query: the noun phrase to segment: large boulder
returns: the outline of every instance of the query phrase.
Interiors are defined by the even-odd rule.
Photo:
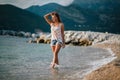
[[[65,44],[70,44],[72,40],[71,39],[66,37],[65,40]]]
[[[51,39],[47,38],[49,39],[45,39],[44,43],[49,44],[51,43]]]
[[[8,35],[9,34],[11,36],[16,36],[17,34],[17,32],[15,31],[9,31]]]
[[[47,34],[49,35],[46,35],[44,39],[44,43],[49,44],[51,43],[51,34]]]
[[[40,38],[39,38],[35,41],[38,43],[44,43],[44,39]]]
[[[30,38],[28,37],[33,37],[30,35],[33,35],[29,32],[26,32],[25,35],[25,37]]]
[[[92,41],[88,41],[90,40],[86,38],[83,38],[79,40],[79,45],[82,46],[87,46],[92,45]]]

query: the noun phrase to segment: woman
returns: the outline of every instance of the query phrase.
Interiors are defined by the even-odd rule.
[[[51,12],[53,13],[49,13],[44,16],[44,17],[47,22],[51,27],[51,44],[50,44],[52,49],[53,55],[53,61],[51,63],[51,68],[54,68],[56,66],[54,65],[59,65],[58,54],[62,46],[64,48],[65,47],[64,32],[64,25],[61,21],[59,16],[57,12]],[[49,19],[49,16],[51,16],[51,19]]]

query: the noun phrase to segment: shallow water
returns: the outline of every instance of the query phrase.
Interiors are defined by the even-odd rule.
[[[29,39],[26,38],[23,38],[7,36],[0,36],[0,80],[74,80],[80,80],[85,74],[106,63],[112,60],[113,58],[108,50],[98,48],[88,47],[69,46],[68,46],[60,51],[59,56],[60,67],[55,69],[50,69],[49,66],[52,59],[52,52],[49,44],[41,44],[29,43],[25,42]]]

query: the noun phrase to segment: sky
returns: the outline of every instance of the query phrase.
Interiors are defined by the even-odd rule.
[[[11,4],[24,9],[29,7],[33,5],[37,5],[41,6],[49,3],[55,3],[59,4],[63,6],[67,6],[71,4],[74,0],[0,0],[0,4]]]

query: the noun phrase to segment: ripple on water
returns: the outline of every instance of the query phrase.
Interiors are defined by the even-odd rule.
[[[40,80],[54,80],[56,79],[61,80],[65,80],[74,79],[79,80],[87,73],[91,71],[89,70],[94,70],[94,69],[99,67],[104,64],[105,64],[110,61],[113,57],[109,51],[104,49],[89,47],[68,46],[67,45],[65,49],[61,49],[59,56],[60,67],[55,69],[51,69],[50,70],[49,65],[52,59],[52,52],[49,44],[33,44],[26,43],[27,39],[27,38],[10,37],[6,37],[0,36],[0,80]]]

